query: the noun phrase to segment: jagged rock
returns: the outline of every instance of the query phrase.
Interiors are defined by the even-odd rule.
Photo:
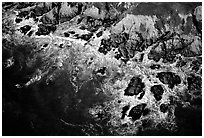
[[[153,85],[150,89],[150,90],[153,94],[156,100],[159,101],[162,99],[162,96],[164,92],[164,90],[162,86],[163,85]]]
[[[99,52],[106,54],[113,48],[118,48],[118,53],[115,55],[116,59],[120,59],[121,57],[121,60],[125,62],[129,60],[129,57],[133,57],[134,56],[134,52],[131,56],[131,47],[130,49],[127,45],[129,44],[127,42],[129,38],[129,35],[126,33],[122,33],[120,34],[115,35],[117,34],[115,34],[111,35],[109,39],[102,39],[101,43],[101,47],[99,48]]]
[[[146,104],[144,103],[140,103],[142,104],[139,104],[131,108],[130,112],[129,110],[129,115],[127,116],[132,117],[132,119],[133,121],[138,120],[141,116],[143,112],[145,107],[146,107]]]
[[[98,3],[86,2],[57,2],[11,3],[3,2],[2,7],[2,50],[3,75],[2,79],[3,109],[3,134],[10,135],[16,134],[21,135],[151,135],[156,131],[158,136],[164,133],[156,130],[165,127],[165,132],[173,130],[177,134],[185,135],[182,123],[189,122],[183,118],[183,111],[179,115],[178,105],[201,109],[202,98],[201,94],[202,68],[202,28],[201,3],[165,3],[103,2]],[[187,131],[191,133],[196,126],[186,123]],[[200,124],[201,119],[193,118],[193,122]],[[126,80],[131,76],[136,76],[131,79],[129,85]],[[164,83],[169,87],[165,91]],[[18,33],[20,28],[22,34]],[[178,63],[173,64],[177,59]],[[181,124],[178,119],[182,119]],[[25,40],[29,42],[24,44]],[[153,128],[152,132],[148,131]],[[148,102],[148,106],[144,102]],[[173,89],[177,85],[179,86]]]
[[[54,32],[56,30],[56,26],[52,25],[48,25],[40,24],[38,26],[38,32],[37,30],[36,35],[40,35],[38,36],[43,35],[47,35],[51,33],[49,32]]]
[[[125,93],[124,94],[125,96],[129,96],[138,95],[140,93],[144,92],[145,85],[142,81],[142,80],[139,76],[135,76],[137,77],[134,77],[131,79],[129,85],[128,83],[128,87],[124,90]]]
[[[181,82],[181,78],[179,76],[172,72],[158,72],[156,77],[159,78],[160,81],[164,84],[168,84],[169,88],[171,88],[171,89],[176,85],[180,84]]]
[[[168,104],[166,104],[162,103],[160,106],[160,111],[164,113],[166,113],[168,109]]]

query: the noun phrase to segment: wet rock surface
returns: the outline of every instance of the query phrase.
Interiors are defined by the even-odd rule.
[[[163,85],[156,85],[152,86],[150,90],[153,94],[156,100],[159,101],[162,99],[162,96],[164,92],[164,90],[162,86]]]
[[[146,107],[146,104],[142,103],[144,104],[140,104],[131,108],[128,116],[132,117],[132,118],[134,121],[140,118],[143,112],[145,107]]]
[[[152,135],[156,136],[175,135],[202,135],[202,83],[202,3],[196,2],[146,2],[73,2],[2,2],[2,134],[11,136],[22,135],[32,136],[36,135],[51,136],[131,136]]]
[[[168,110],[168,106],[170,105],[166,104],[163,104],[163,102],[160,106],[160,111],[164,113],[166,113]]]
[[[137,77],[134,77],[131,79],[129,85],[128,83],[128,87],[123,91],[125,91],[124,95],[129,96],[131,96],[136,95],[136,96],[140,93],[144,92],[145,85],[142,81],[142,80],[139,76],[135,76]]]
[[[181,83],[181,80],[179,76],[172,72],[161,72],[159,73],[158,73],[156,77],[159,78],[160,81],[164,84],[168,84],[169,88],[171,88],[171,89],[175,86]]]

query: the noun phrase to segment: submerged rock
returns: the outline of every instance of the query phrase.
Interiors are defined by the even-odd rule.
[[[123,91],[125,91],[124,95],[126,96],[130,96],[137,95],[140,93],[143,93],[144,91],[145,85],[142,81],[142,80],[139,76],[135,76],[137,77],[134,77],[131,79],[129,85],[128,83],[128,87]]]
[[[139,104],[131,108],[130,112],[129,110],[129,115],[127,116],[132,117],[132,119],[133,121],[138,120],[141,116],[143,112],[145,107],[146,107],[146,104],[145,103]]]
[[[169,88],[172,88],[170,89],[175,88],[173,87],[181,83],[181,78],[179,76],[172,72],[159,72],[156,77],[159,78],[160,81],[164,84],[168,84]]]
[[[162,96],[164,92],[164,90],[162,86],[163,85],[153,85],[150,90],[153,94],[156,100],[159,101],[162,99]]]

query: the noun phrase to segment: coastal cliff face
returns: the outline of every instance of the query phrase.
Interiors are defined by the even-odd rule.
[[[3,135],[92,135],[120,136],[143,135],[201,135],[202,129],[202,3],[163,3],[111,2],[17,2],[2,2],[2,107]]]

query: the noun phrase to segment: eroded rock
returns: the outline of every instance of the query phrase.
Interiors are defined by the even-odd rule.
[[[136,95],[136,96],[140,93],[144,92],[145,85],[142,81],[142,80],[139,76],[135,76],[137,77],[134,77],[131,79],[129,85],[128,83],[128,87],[123,91],[125,91],[124,95],[127,96],[131,96]]]
[[[153,94],[153,95],[157,101],[160,101],[162,98],[163,92],[164,94],[164,90],[162,86],[163,85],[153,85],[150,89],[150,90]]]
[[[145,103],[139,104],[131,108],[130,112],[129,110],[129,115],[127,116],[132,117],[133,122],[134,121],[140,119],[141,116],[143,112],[145,107],[146,107],[146,104]]]
[[[159,72],[156,77],[159,78],[160,81],[164,84],[168,84],[169,88],[171,88],[171,89],[175,86],[181,83],[181,79],[180,76],[175,74],[176,73],[170,72]]]

